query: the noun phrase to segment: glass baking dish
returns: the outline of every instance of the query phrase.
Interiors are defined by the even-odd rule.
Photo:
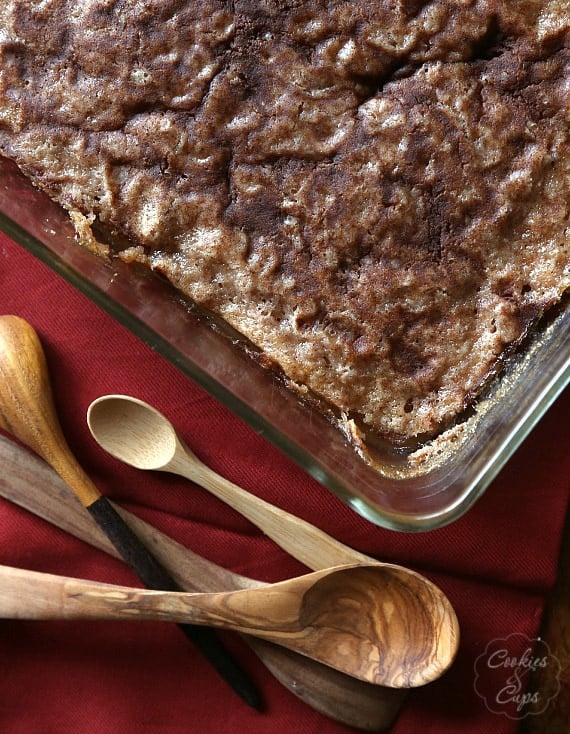
[[[456,520],[470,508],[570,380],[570,309],[561,307],[529,335],[523,347],[507,359],[499,376],[492,379],[472,410],[459,423],[425,446],[408,450],[368,441],[366,459],[337,425],[316,408],[302,401],[272,372],[262,367],[241,347],[239,339],[186,301],[160,277],[146,271],[134,271],[119,260],[105,261],[78,245],[69,216],[27,181],[10,161],[0,157],[0,228],[107,311],[253,427],[362,516],[383,527],[408,532],[430,530]]]

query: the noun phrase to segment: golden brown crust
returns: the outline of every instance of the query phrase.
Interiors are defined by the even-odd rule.
[[[91,217],[122,245],[124,259],[137,259],[166,274],[182,291],[242,332],[293,381],[308,387],[347,417],[359,419],[381,434],[401,441],[437,431],[464,408],[508,346],[519,341],[535,318],[559,299],[569,284],[570,34],[566,2],[457,0],[425,2],[277,1],[254,2],[124,1],[30,3],[8,0],[0,11],[0,148],[61,204]]]

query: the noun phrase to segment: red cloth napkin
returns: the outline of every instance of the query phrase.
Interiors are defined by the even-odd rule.
[[[412,566],[437,582],[455,605],[462,629],[461,650],[452,670],[436,683],[412,692],[393,727],[394,734],[427,733],[500,734],[517,731],[520,721],[512,707],[495,704],[509,678],[508,660],[522,660],[530,641],[537,636],[545,599],[555,580],[559,544],[570,488],[568,417],[570,393],[561,397],[477,504],[462,519],[445,528],[422,534],[404,534],[378,528],[355,514],[267,442],[91,302],[5,236],[0,233],[0,312],[21,315],[37,329],[47,356],[61,422],[72,449],[101,491],[193,550],[223,566],[252,577],[273,581],[305,570],[230,508],[184,480],[133,470],[108,457],[91,439],[84,418],[89,402],[103,393],[128,393],[149,401],[168,415],[194,450],[222,474],[258,495],[319,526],[342,541],[376,557]],[[240,702],[172,625],[150,624],[31,622],[0,620],[0,730],[5,734],[107,734],[252,731],[339,734],[350,730],[316,713],[280,685],[240,641],[229,641],[264,694],[267,711],[258,714]],[[139,585],[128,568],[6,501],[0,499],[0,563],[117,583]]]

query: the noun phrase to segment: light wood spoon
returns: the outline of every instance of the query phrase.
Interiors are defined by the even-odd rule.
[[[319,712],[350,727],[372,732],[384,731],[390,727],[408,694],[408,690],[389,688],[363,682],[277,645],[246,635],[243,639],[277,680],[294,695]],[[94,523],[79,501],[55,472],[41,459],[7,438],[0,436],[0,495],[99,549],[117,558],[118,552],[98,526]],[[124,520],[153,551],[157,558],[186,591],[216,591],[263,586],[262,582],[248,578],[221,567],[198,555],[126,510],[114,505]]]
[[[242,514],[292,556],[313,570],[346,564],[361,563],[376,563],[376,560],[345,545],[306,521],[271,504],[252,494],[218,474],[199,459],[186,444],[167,417],[146,402],[127,395],[104,395],[93,401],[87,411],[87,422],[91,433],[98,444],[112,456],[138,469],[170,472],[188,479],[201,486]],[[451,619],[455,616],[450,604],[442,593],[433,589],[434,594],[439,594],[441,604],[448,607]],[[417,574],[409,571],[415,578]]]
[[[256,588],[228,592],[202,593],[155,591],[112,585],[0,566],[0,617],[21,619],[148,620],[210,626],[244,633],[281,645],[364,681],[378,685],[407,688],[421,686],[439,678],[452,662],[455,654],[455,639],[439,615],[420,580],[413,584],[404,570],[376,564],[338,566]]]

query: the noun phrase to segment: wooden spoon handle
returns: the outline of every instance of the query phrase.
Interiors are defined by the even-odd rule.
[[[250,630],[253,634],[290,645],[300,644],[311,650],[315,645],[305,643],[303,626],[299,624],[299,613],[304,591],[313,584],[312,577],[300,577],[292,582],[301,589],[292,593],[286,588],[281,590],[278,583],[268,592],[261,588],[257,589],[212,593],[157,591],[110,584],[0,565],[0,618],[39,620],[155,621],[210,626],[237,631]]]
[[[341,565],[357,563],[380,563],[374,559],[342,543],[308,522],[277,507],[250,493],[218,474],[198,459],[186,446],[187,453],[173,464],[177,473],[197,483],[228,504],[249,520],[288,553],[309,568],[315,570]]]
[[[209,622],[208,617],[200,606],[194,608],[189,605],[177,604],[171,592],[154,592],[21,569],[0,565],[0,618],[36,620],[97,620],[191,622]]]

